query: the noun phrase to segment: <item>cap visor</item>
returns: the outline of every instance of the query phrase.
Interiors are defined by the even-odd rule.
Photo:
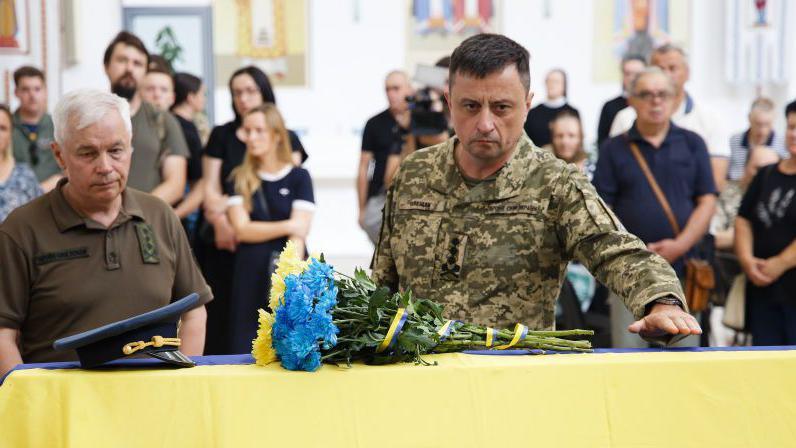
[[[180,367],[194,367],[196,364],[189,358],[177,350],[170,351],[146,352],[146,354],[150,356],[158,359],[170,364]]]

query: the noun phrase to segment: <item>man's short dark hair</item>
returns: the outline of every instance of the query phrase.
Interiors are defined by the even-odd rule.
[[[145,55],[146,59],[146,65],[149,66],[150,57],[149,53],[140,38],[130,32],[124,31],[120,31],[107,47],[104,54],[103,62],[106,67],[109,65],[114,49],[118,44],[122,44],[133,47]]]
[[[186,101],[189,94],[195,94],[200,91],[202,84],[202,80],[198,77],[188,73],[181,72],[175,74],[173,77],[175,100],[173,107],[181,104]]]
[[[626,54],[622,59],[620,64],[620,68],[624,68],[624,66],[627,62],[634,61],[638,61],[642,63],[645,67],[649,64],[644,56],[637,54]]]
[[[790,114],[796,114],[796,100],[794,100],[786,106],[785,111],[785,115],[786,119]]]
[[[32,66],[23,66],[14,71],[13,76],[15,86],[18,87],[20,82],[22,78],[33,77],[37,77],[41,79],[44,84],[47,81],[43,72],[37,68]]]
[[[529,53],[523,46],[503,35],[483,33],[473,36],[463,41],[454,51],[451,56],[449,71],[449,81],[452,87],[455,73],[458,73],[482,79],[494,73],[501,71],[509,64],[514,64],[520,76],[521,81],[526,90],[530,90]]]
[[[171,64],[167,59],[160,55],[150,55],[149,59],[148,68],[148,72],[156,71],[157,72],[167,73],[171,76],[174,72],[172,68]]]

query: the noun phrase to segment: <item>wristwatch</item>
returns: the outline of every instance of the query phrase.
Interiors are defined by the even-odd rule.
[[[671,295],[663,297],[654,300],[653,303],[657,303],[669,305],[676,305],[681,307],[682,309],[682,302],[677,298],[674,296]]]
[[[649,313],[653,305],[657,304],[674,305],[678,306],[684,310],[683,303],[679,299],[672,295],[661,297],[656,299],[646,305],[645,315]]]

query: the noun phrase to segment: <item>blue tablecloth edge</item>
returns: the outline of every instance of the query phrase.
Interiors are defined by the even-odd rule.
[[[668,352],[706,352],[729,351],[781,351],[796,350],[796,346],[753,346],[751,347],[682,347],[660,348],[622,348],[594,349],[593,353],[645,353]],[[239,354],[235,355],[218,355],[196,356],[190,358],[199,366],[220,365],[240,365],[253,364],[254,360],[251,354]],[[168,364],[152,358],[117,359],[92,370],[102,370],[119,368],[146,367],[173,368]],[[9,374],[19,370],[38,369],[71,369],[80,368],[79,361],[70,361],[66,362],[37,363],[19,364],[0,379],[0,387]],[[521,349],[519,350],[469,350],[462,353],[474,355],[511,356],[534,355],[541,354],[542,350],[533,350]],[[573,354],[576,352],[556,352],[546,351],[545,354]]]

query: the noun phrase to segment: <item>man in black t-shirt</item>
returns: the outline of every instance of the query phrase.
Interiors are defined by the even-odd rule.
[[[369,119],[364,128],[357,184],[357,189],[359,204],[359,223],[373,243],[377,244],[381,221],[381,210],[384,204],[385,194],[384,182],[385,170],[388,157],[391,153],[400,153],[403,134],[408,132],[411,116],[406,99],[413,91],[408,76],[403,71],[391,71],[385,79],[385,89],[389,105],[388,109]]]

